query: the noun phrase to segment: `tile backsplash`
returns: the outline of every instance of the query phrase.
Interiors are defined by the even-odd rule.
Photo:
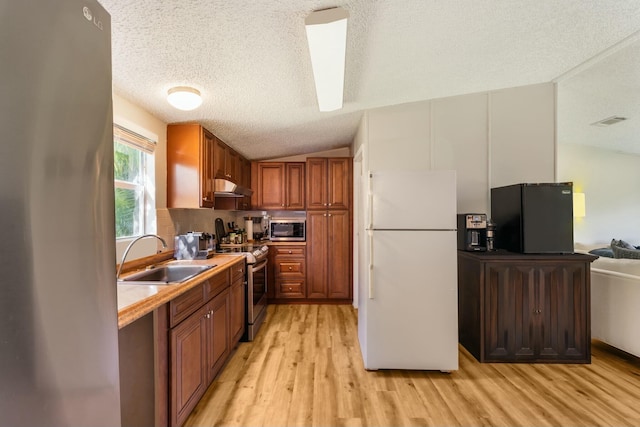
[[[214,222],[217,217],[221,218],[225,224],[236,220],[237,213],[232,211],[225,211],[209,209],[157,209],[157,234],[167,241],[168,246],[173,250],[174,241],[174,237],[180,234],[184,234],[189,231],[202,231],[214,234],[215,230]]]

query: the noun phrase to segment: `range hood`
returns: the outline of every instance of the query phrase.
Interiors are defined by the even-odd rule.
[[[238,198],[246,196],[250,196],[253,194],[253,190],[236,184],[230,181],[223,179],[214,179],[214,197],[236,197]]]

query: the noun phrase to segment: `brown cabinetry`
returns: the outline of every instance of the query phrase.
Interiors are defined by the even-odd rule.
[[[346,300],[352,298],[351,271],[351,227],[349,210],[338,210],[334,211],[307,211],[307,298],[316,299],[341,299]]]
[[[180,125],[168,125],[167,130],[167,208],[210,208],[214,206],[213,182],[214,172],[213,168],[214,156],[215,136],[199,125],[195,124],[184,124]]]
[[[590,264],[596,257],[581,254],[535,255],[516,254],[502,251],[482,253],[475,253],[458,251],[459,326],[459,342],[481,362],[541,362],[590,363]]]
[[[230,306],[229,337],[232,349],[236,345],[244,333],[245,329],[245,299],[246,289],[245,278],[246,266],[243,262],[231,268]]]
[[[216,198],[214,194],[214,178],[221,178],[226,179],[247,188],[251,188],[251,166],[249,161],[241,156],[229,146],[198,124],[173,124],[167,126],[167,208],[199,208],[240,209],[245,210],[251,207],[250,197],[238,198]]]
[[[253,201],[254,207],[261,209],[284,210],[304,210],[305,206],[305,164],[300,162],[258,162],[255,168],[255,177],[254,181],[256,185]]]
[[[331,209],[342,210],[340,209],[350,209],[352,172],[351,172],[352,158],[308,158],[306,163],[307,171],[306,189],[307,201],[307,209],[312,210]]]
[[[272,266],[274,273],[275,298],[305,298],[306,258],[305,260],[306,250],[305,246],[272,246],[271,249],[275,253]]]
[[[232,348],[236,345],[244,330],[245,311],[244,290],[244,262],[239,262],[179,296],[168,303],[169,367],[170,400],[169,419],[172,426],[181,426],[227,360]]]
[[[238,153],[232,149],[222,141],[216,138],[216,142],[214,148],[214,174],[215,178],[220,178],[229,180],[235,183],[240,183],[242,178],[241,169],[241,159]]]

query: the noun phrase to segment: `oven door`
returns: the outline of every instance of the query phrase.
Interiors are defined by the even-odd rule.
[[[248,322],[250,324],[254,324],[256,320],[266,308],[267,302],[267,298],[266,294],[267,288],[267,260],[265,260],[249,266],[248,267],[249,271],[248,278],[248,289],[247,296],[248,302],[247,306]]]

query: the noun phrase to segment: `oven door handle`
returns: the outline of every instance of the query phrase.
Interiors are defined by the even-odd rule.
[[[252,274],[262,269],[263,267],[265,270],[265,278],[264,283],[265,291],[264,289],[265,295],[266,295],[268,283],[266,269],[267,271],[267,261],[269,260],[265,260],[261,262],[250,267],[250,269]]]
[[[251,266],[251,272],[254,273],[266,267],[267,261],[268,260],[265,260],[261,262]]]

